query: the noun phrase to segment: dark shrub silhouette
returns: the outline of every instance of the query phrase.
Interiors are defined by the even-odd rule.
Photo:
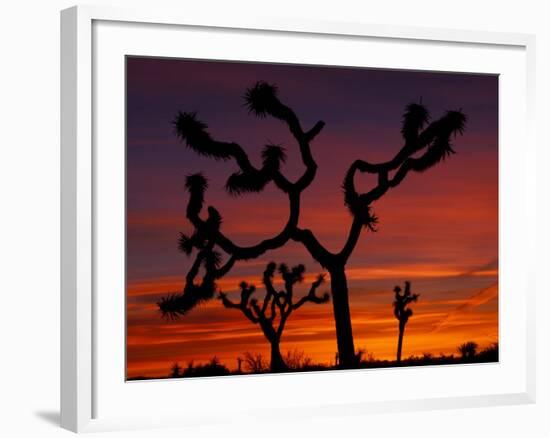
[[[308,293],[297,300],[294,299],[294,286],[303,281],[305,268],[302,264],[291,268],[284,264],[277,266],[284,283],[284,289],[277,291],[273,284],[273,278],[277,265],[273,261],[267,265],[263,275],[263,282],[265,289],[265,293],[261,302],[256,298],[252,296],[256,290],[255,286],[242,281],[239,286],[241,290],[239,302],[232,302],[225,293],[218,294],[225,307],[238,309],[253,323],[259,325],[264,335],[271,345],[270,371],[275,372],[281,372],[289,369],[281,354],[280,347],[280,341],[287,321],[291,314],[307,302],[319,304],[327,302],[329,298],[328,292],[321,296],[316,295],[317,288],[323,283],[324,277],[321,273],[313,283]]]
[[[497,362],[499,359],[499,348],[498,343],[493,343],[478,353],[477,356],[478,361],[483,362]]]
[[[478,347],[478,344],[474,342],[470,341],[465,343],[464,343],[459,346],[458,349],[463,359],[469,360],[473,359],[476,355]]]
[[[393,304],[395,317],[399,320],[399,325],[398,323],[399,330],[397,352],[397,364],[401,364],[401,359],[403,340],[405,327],[409,319],[413,314],[413,310],[407,307],[410,303],[417,301],[419,294],[411,294],[410,285],[410,281],[405,281],[405,289],[402,295],[401,293],[401,289],[398,285],[394,287],[395,298]]]
[[[194,365],[192,360],[179,376],[181,377],[207,377],[225,375],[229,375],[230,373],[229,369],[225,365],[221,364],[218,358],[215,355],[207,364]]]
[[[179,364],[178,362],[175,362],[172,367],[170,376],[174,378],[176,378],[181,377],[182,373],[182,369]]]
[[[360,348],[356,354],[358,358],[358,368],[384,368],[400,366],[450,365],[470,363],[489,363],[498,361],[498,343],[491,344],[478,352],[479,347],[474,341],[462,343],[457,349],[462,355],[444,354],[439,352],[439,356],[429,352],[425,352],[418,356],[412,355],[402,359],[399,364],[396,360],[378,359],[370,352]],[[270,366],[261,353],[244,352],[242,356],[237,358],[237,369],[232,372],[215,357],[209,363],[195,366],[193,361],[189,362],[186,368],[182,369],[177,362],[173,364],[168,375],[155,377],[137,376],[128,379],[137,380],[171,378],[198,377],[204,376],[237,375],[249,373],[265,373],[270,371]],[[283,358],[287,371],[321,371],[338,369],[341,367],[336,363],[315,363],[300,350],[295,349],[286,353]]]
[[[257,353],[245,352],[244,355],[244,360],[245,366],[247,371],[251,373],[261,373],[265,372],[269,370],[269,366],[264,359],[261,353]]]
[[[230,271],[236,261],[255,259],[267,252],[282,247],[290,240],[301,243],[318,263],[329,271],[339,360],[342,367],[356,367],[358,363],[353,340],[345,267],[357,244],[363,230],[376,231],[377,218],[372,209],[373,203],[400,184],[410,172],[424,172],[454,153],[450,137],[464,131],[466,116],[460,111],[450,111],[430,123],[428,110],[421,104],[411,103],[405,108],[401,130],[404,144],[389,161],[373,163],[358,158],[351,164],[343,180],[344,202],[353,219],[343,246],[338,252],[330,252],[310,230],[299,226],[301,193],[313,182],[318,168],[311,150],[311,143],[326,125],[320,120],[309,130],[303,128],[295,112],[280,100],[276,86],[260,81],[246,91],[244,98],[250,113],[260,118],[270,116],[284,123],[296,141],[305,170],[297,180],[291,181],[280,170],[286,159],[285,150],[279,145],[269,144],[263,147],[261,167],[255,167],[242,147],[238,143],[215,140],[210,134],[205,123],[199,120],[195,112],[179,112],[174,121],[176,135],[195,153],[221,161],[233,160],[239,169],[228,178],[226,188],[229,193],[237,196],[251,192],[260,192],[271,182],[288,197],[289,213],[285,225],[277,234],[251,246],[240,246],[222,231],[220,213],[211,205],[203,212],[205,191],[208,183],[202,174],[187,176],[187,189],[190,195],[186,214],[194,229],[192,236],[180,235],[180,249],[189,255],[196,251],[196,259],[189,272],[182,292],[168,296],[157,303],[164,316],[171,318],[178,317],[202,302],[214,297],[216,290],[216,280]],[[376,175],[376,185],[366,192],[358,192],[355,185],[355,177],[358,172]],[[214,248],[220,248],[228,257],[223,266]],[[200,265],[205,267],[206,274],[197,282]]]
[[[306,356],[304,351],[299,350],[295,349],[291,351],[288,351],[284,356],[284,361],[289,370],[300,370],[307,369],[313,366],[313,362],[311,358]]]

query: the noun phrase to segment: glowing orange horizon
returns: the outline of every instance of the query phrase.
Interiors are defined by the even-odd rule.
[[[230,369],[235,369],[238,357],[247,351],[260,353],[269,358],[269,346],[258,327],[253,325],[238,312],[224,309],[218,301],[209,302],[178,321],[159,323],[159,313],[153,301],[145,304],[129,304],[129,321],[127,338],[128,354],[128,377],[159,377],[167,375],[172,364],[177,362],[184,366],[191,362],[196,364],[208,361],[215,356]],[[420,299],[414,307],[415,313],[406,329],[404,356],[417,356],[425,354],[457,354],[457,347],[465,341],[475,341],[483,348],[498,341],[498,287],[496,282],[488,287],[475,292],[462,299],[434,300]],[[364,350],[378,359],[394,359],[397,339],[397,322],[392,313],[392,290],[373,293],[376,297],[384,296],[383,301],[352,302],[352,319],[356,348]],[[281,343],[283,351],[302,351],[315,362],[327,364],[333,363],[336,350],[332,313],[332,309],[329,305],[304,307],[290,318]],[[147,290],[142,284],[129,286],[130,297],[159,296],[159,285],[171,290],[178,282],[152,283]],[[148,354],[142,357],[134,348],[142,350],[148,346]],[[441,274],[431,278],[439,278],[456,271],[443,270]],[[497,277],[491,272],[484,272],[484,276],[492,276],[492,282]],[[201,344],[209,346],[201,349]]]

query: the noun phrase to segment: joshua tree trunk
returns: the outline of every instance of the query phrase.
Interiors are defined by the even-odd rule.
[[[405,324],[400,323],[399,326],[398,346],[397,347],[397,364],[400,364],[401,362],[402,348],[404,332],[405,328]]]
[[[278,372],[285,371],[288,369],[281,354],[279,345],[280,345],[279,338],[274,340],[270,341],[271,347],[271,357],[270,368],[272,372]]]
[[[355,367],[356,363],[355,351],[352,330],[347,281],[344,268],[345,267],[341,266],[334,269],[329,270],[331,278],[331,291],[335,324],[339,359],[339,365],[344,368]]]

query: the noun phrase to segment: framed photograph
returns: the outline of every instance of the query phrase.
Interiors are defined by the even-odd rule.
[[[369,24],[260,19],[225,22],[222,18],[186,16],[171,12],[75,7],[62,11],[62,329],[62,426],[74,432],[200,424],[220,423],[277,414],[303,417],[534,402],[535,397],[533,279],[535,153],[532,135],[534,38],[528,35],[378,26]]]

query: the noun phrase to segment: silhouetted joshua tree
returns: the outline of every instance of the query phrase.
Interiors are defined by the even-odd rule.
[[[234,302],[228,298],[227,294],[220,292],[219,296],[225,307],[239,309],[253,324],[259,324],[264,335],[271,345],[271,352],[270,371],[275,372],[285,372],[288,368],[280,352],[280,341],[287,321],[292,312],[298,309],[307,302],[319,304],[327,302],[329,298],[328,292],[321,296],[316,295],[316,291],[324,281],[324,275],[320,274],[312,284],[308,293],[297,300],[294,299],[294,286],[303,281],[305,269],[303,265],[298,265],[290,269],[284,263],[277,266],[284,283],[284,289],[277,291],[273,284],[273,278],[277,265],[273,261],[267,265],[263,275],[262,281],[265,288],[265,293],[261,302],[252,296],[256,290],[255,286],[243,281],[239,286],[241,290],[239,302]]]
[[[410,172],[424,172],[454,153],[450,137],[464,131],[466,116],[460,111],[449,111],[440,118],[430,123],[427,109],[422,104],[412,103],[405,108],[401,130],[405,142],[390,161],[375,163],[359,159],[351,164],[343,181],[344,202],[353,218],[343,246],[338,252],[331,252],[320,242],[311,230],[299,226],[301,194],[315,179],[317,167],[310,145],[326,124],[319,120],[310,130],[304,130],[295,112],[279,99],[277,87],[260,81],[246,91],[244,98],[250,113],[260,118],[270,116],[284,123],[296,141],[305,170],[297,180],[291,181],[283,174],[281,167],[286,159],[285,151],[280,145],[268,144],[262,149],[262,167],[255,167],[242,147],[238,143],[215,140],[210,134],[205,123],[199,120],[195,112],[179,112],[174,121],[176,134],[189,148],[198,154],[222,161],[234,160],[239,169],[228,178],[226,188],[229,193],[236,196],[251,192],[260,192],[271,182],[288,197],[289,213],[285,225],[277,234],[250,246],[239,246],[221,230],[221,215],[213,206],[207,208],[206,215],[202,215],[207,181],[201,173],[187,176],[187,189],[190,195],[186,216],[195,229],[192,236],[181,235],[180,248],[187,254],[197,253],[182,292],[168,296],[158,304],[162,313],[170,317],[181,315],[200,303],[213,297],[216,289],[216,280],[230,271],[236,261],[255,259],[267,252],[282,247],[290,240],[301,243],[318,263],[329,271],[339,360],[342,368],[355,367],[357,363],[353,339],[345,267],[364,229],[375,232],[378,219],[372,209],[372,204],[401,183]],[[376,185],[366,192],[358,192],[355,185],[355,177],[358,172],[376,175]],[[220,248],[227,256],[226,261],[222,264],[214,248]],[[201,281],[195,281],[202,263],[207,270]]]
[[[417,301],[419,294],[411,294],[410,285],[410,281],[405,281],[405,289],[402,295],[401,292],[401,287],[395,286],[394,290],[395,294],[395,299],[393,303],[395,317],[399,320],[399,331],[397,351],[397,364],[401,364],[402,347],[405,327],[409,319],[413,314],[412,309],[407,307],[410,303]]]
[[[458,350],[461,354],[462,358],[466,360],[470,360],[474,358],[476,355],[478,347],[478,344],[474,342],[470,341],[459,345]]]

